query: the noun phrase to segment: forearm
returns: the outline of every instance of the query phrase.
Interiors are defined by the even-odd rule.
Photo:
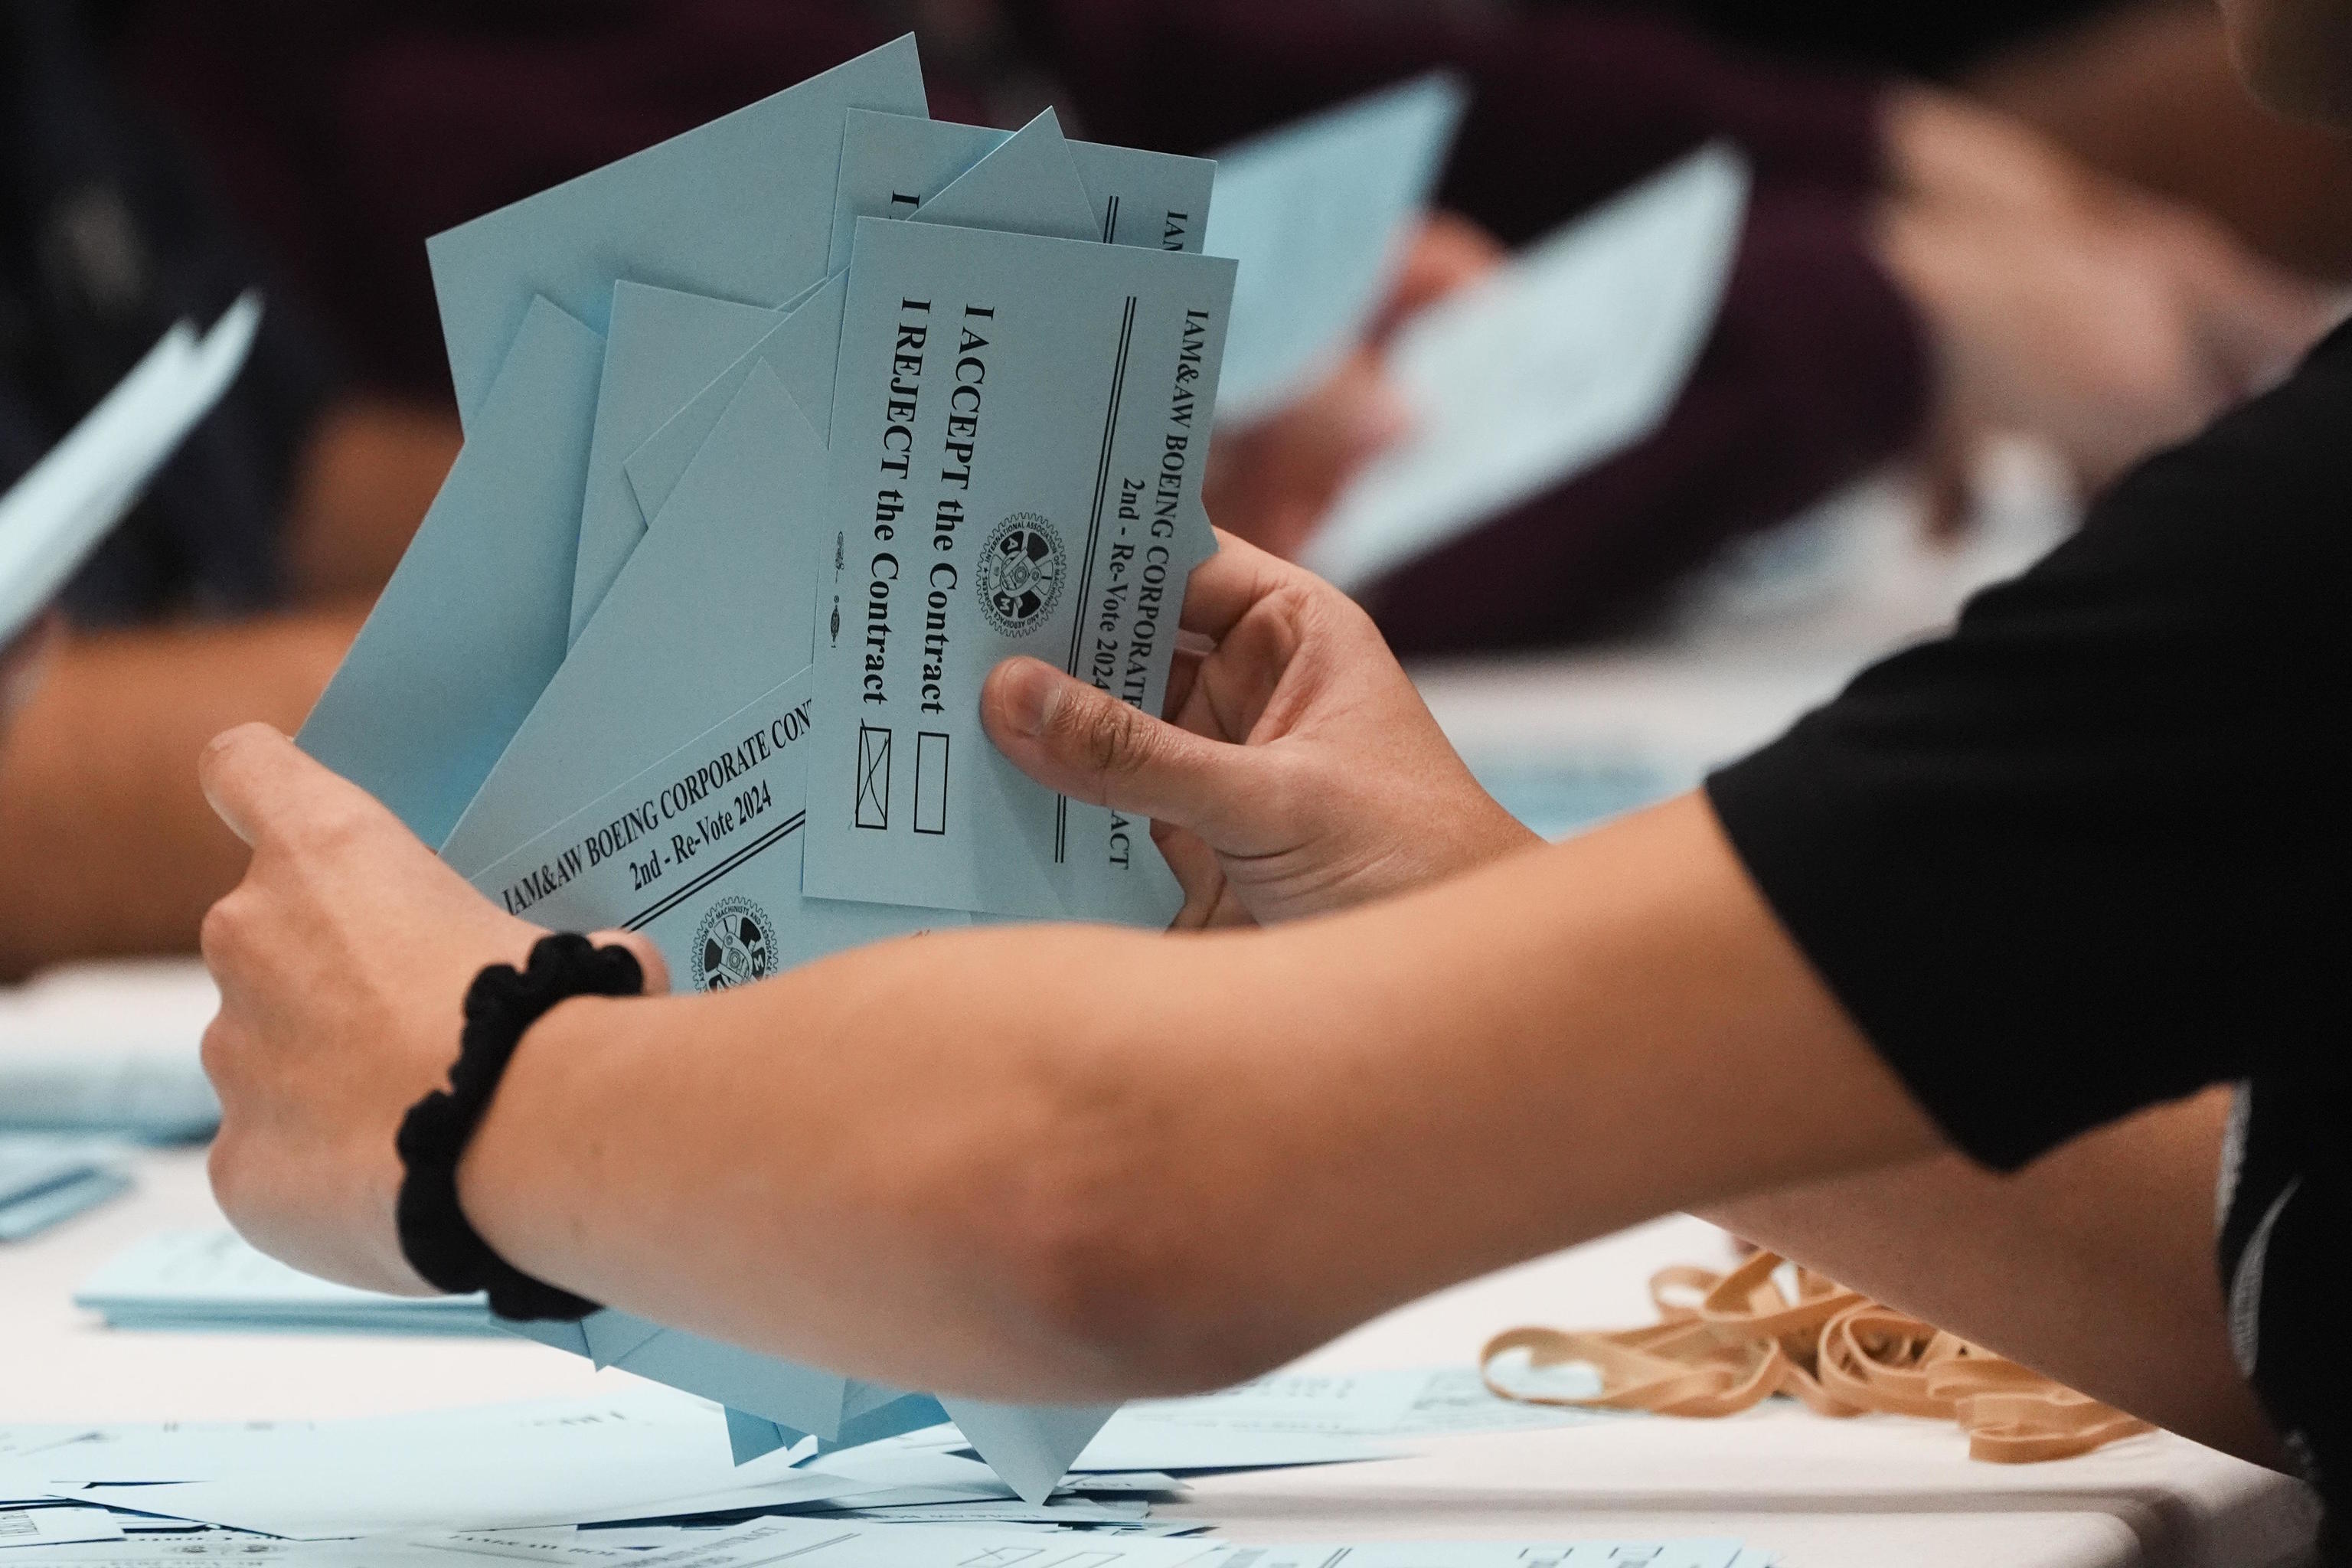
[[[527,1271],[663,1321],[888,1380],[986,1394],[1077,1398],[1209,1385],[1270,1366],[1379,1310],[1459,1279],[1680,1205],[1906,1155],[1927,1146],[1927,1129],[1778,932],[1696,797],[1409,898],[1272,931],[1181,939],[1093,930],[974,931],[891,942],[722,996],[567,1005],[530,1034],[461,1173],[465,1206],[492,1245]]]
[[[2214,1190],[2227,1091],[2210,1091],[2089,1133],[2011,1176],[1996,1175],[1954,1154],[1725,1205],[1706,1217],[1854,1288],[2182,1435],[2275,1468],[2284,1455],[2231,1355],[2213,1255]]]
[[[205,908],[234,884],[245,866],[245,848],[216,820],[195,785],[194,761],[209,737],[235,722],[259,718],[289,730],[299,722],[357,628],[357,613],[341,611],[234,626],[74,636],[59,639],[0,750],[0,974],[18,974],[65,958],[192,950]]]

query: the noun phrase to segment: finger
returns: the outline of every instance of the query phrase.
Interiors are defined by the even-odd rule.
[[[1243,749],[1213,742],[1146,714],[1034,658],[1014,658],[992,670],[982,695],[982,721],[998,747],[1031,777],[1059,793],[1214,836],[1211,828],[1245,784]]]
[[[1164,694],[1161,716],[1174,721],[1184,710],[1197,682],[1205,655],[1202,649],[1184,647],[1180,637],[1180,642],[1171,662],[1168,682]]]
[[[1320,581],[1255,545],[1217,529],[1218,551],[1192,572],[1180,619],[1180,627],[1221,641],[1256,604],[1281,588],[1303,582]]]
[[[1963,532],[1972,519],[1974,499],[1973,472],[1977,448],[1969,432],[1948,422],[1927,439],[1918,463],[1918,481],[1927,534],[1932,538],[1949,540]]]
[[[1471,220],[1448,211],[1429,213],[1406,253],[1370,334],[1375,342],[1388,338],[1408,319],[1442,299],[1481,279],[1502,265],[1508,254],[1498,240]]]
[[[335,791],[354,788],[299,752],[286,735],[266,723],[250,721],[218,734],[208,742],[197,763],[200,786],[215,814],[249,846],[290,813],[335,800]]]
[[[666,960],[657,946],[641,932],[614,929],[594,932],[590,940],[596,947],[619,947],[630,952],[637,961],[644,976],[643,994],[647,996],[664,995],[669,992],[671,984]]]
[[[1194,930],[1209,924],[1227,885],[1222,867],[1213,851],[1197,836],[1171,823],[1153,823],[1151,835],[1184,894],[1184,902],[1171,924],[1171,930]]]

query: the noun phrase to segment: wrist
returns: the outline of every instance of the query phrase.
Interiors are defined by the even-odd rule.
[[[597,1202],[592,1168],[610,1142],[599,1134],[615,1117],[613,1086],[630,1082],[642,1094],[644,1082],[614,1069],[640,1007],[627,1007],[613,997],[576,996],[556,1005],[522,1034],[499,1085],[457,1166],[458,1205],[476,1231],[498,1256],[529,1275],[568,1286],[580,1271],[578,1242],[593,1229]]]
[[[577,995],[640,995],[646,977],[634,952],[623,946],[598,946],[578,934],[557,933],[536,942],[523,969],[495,963],[478,973],[466,993],[460,1049],[444,1087],[432,1089],[407,1110],[394,1140],[403,1172],[394,1213],[401,1251],[416,1274],[446,1292],[485,1292],[493,1311],[510,1320],[577,1320],[596,1310],[591,1302],[517,1267],[475,1227],[461,1195],[460,1172],[527,1033],[551,1012]]]

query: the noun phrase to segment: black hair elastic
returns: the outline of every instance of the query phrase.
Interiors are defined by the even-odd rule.
[[[395,1142],[404,1171],[396,1203],[396,1228],[402,1250],[415,1271],[433,1286],[452,1293],[487,1292],[491,1310],[509,1321],[577,1321],[598,1310],[597,1304],[520,1272],[493,1251],[462,1212],[457,1190],[457,1164],[487,1110],[523,1033],[557,1005],[575,995],[642,995],[645,977],[635,955],[623,947],[595,947],[583,935],[558,932],[535,943],[523,972],[502,963],[484,967],[466,993],[460,1051],[449,1073],[449,1088],[429,1092],[406,1112]]]

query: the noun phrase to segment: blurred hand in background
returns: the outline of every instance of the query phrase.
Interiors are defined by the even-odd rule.
[[[2020,432],[2046,441],[2086,491],[2099,488],[2148,452],[2191,435],[2221,410],[2280,375],[2327,325],[2332,310],[2325,291],[2253,255],[2207,216],[2095,172],[2021,123],[1927,89],[1891,92],[1885,122],[1890,187],[1875,216],[1877,254],[1920,312],[1935,353],[1935,385],[1922,451],[1938,512],[1948,521],[1966,503],[1961,480],[1977,447],[1990,435]]]
[[[1455,290],[1472,285],[1503,264],[1507,254],[1495,238],[1465,218],[1439,211],[1429,215],[1408,246],[1389,291],[1362,342],[1328,377],[1299,399],[1264,419],[1217,434],[1205,482],[1204,503],[1219,527],[1286,559],[1295,558],[1343,489],[1370,461],[1410,429],[1410,413],[1386,372],[1386,348],[1395,331],[1419,311]]]
[[[2323,331],[2333,312],[2326,291],[2252,254],[2210,216],[2095,171],[2023,123],[1935,89],[1903,87],[1888,92],[1884,123],[1887,184],[1872,217],[1874,252],[1919,316],[1931,357],[1930,416],[1916,445],[1935,523],[1949,527],[1968,511],[1967,479],[1979,447],[1994,435],[2021,434],[2047,442],[2085,492],[2098,489],[2148,452],[2184,437],[2283,372]],[[1365,340],[1327,379],[1286,409],[1217,437],[1206,501],[1218,525],[1285,558],[1296,558],[1349,482],[1410,427],[1410,413],[1384,370],[1389,341],[1417,312],[1503,265],[1504,248],[1468,220],[1440,212],[1424,223]]]

